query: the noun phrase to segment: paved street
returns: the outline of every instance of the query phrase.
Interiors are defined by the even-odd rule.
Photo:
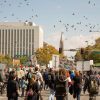
[[[43,91],[45,90],[42,91],[43,100],[48,100],[49,95],[49,91],[47,90]],[[89,100],[89,97],[87,93],[85,94],[82,95],[81,93],[81,100]],[[0,95],[0,100],[7,100],[7,98],[5,94],[4,93],[1,97]],[[72,95],[69,94],[68,96],[68,100],[75,100],[77,99],[73,99]],[[99,96],[96,97],[96,100],[100,100],[100,93]],[[19,100],[24,100],[24,97],[19,97]]]

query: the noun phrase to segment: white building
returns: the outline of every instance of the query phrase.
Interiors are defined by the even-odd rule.
[[[31,22],[2,22],[4,23],[0,23],[0,54],[8,55],[12,57],[15,57],[19,55],[22,56],[20,55],[25,55],[29,56],[33,55],[36,50],[41,47],[43,47],[43,31],[41,27],[39,26],[33,25],[33,23]]]

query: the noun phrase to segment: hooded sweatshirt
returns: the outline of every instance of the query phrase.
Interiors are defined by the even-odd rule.
[[[66,94],[66,82],[67,80],[65,76],[57,76],[55,82],[55,95],[58,96],[65,96]]]

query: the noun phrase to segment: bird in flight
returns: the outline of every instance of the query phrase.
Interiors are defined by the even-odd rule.
[[[88,1],[88,5],[89,4],[92,2]]]

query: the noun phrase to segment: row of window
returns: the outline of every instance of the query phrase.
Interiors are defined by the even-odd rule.
[[[12,30],[14,29],[8,29],[8,30],[6,29],[4,30],[0,30],[0,49],[1,47],[0,52],[3,54],[7,54],[7,53],[13,56],[18,53],[18,54],[22,55],[24,54],[28,55],[32,55],[34,52],[34,30],[32,29],[27,30],[29,29],[22,29],[24,30],[20,29],[14,30],[16,29]]]

